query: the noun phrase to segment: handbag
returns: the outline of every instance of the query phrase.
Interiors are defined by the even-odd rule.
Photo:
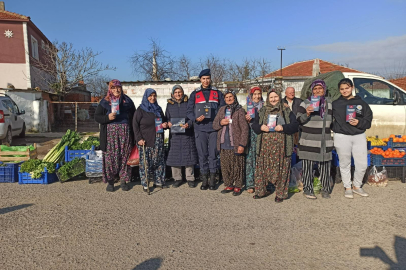
[[[139,166],[139,151],[137,145],[135,145],[132,150],[129,158],[127,162],[127,166],[128,165],[132,167],[135,166]]]

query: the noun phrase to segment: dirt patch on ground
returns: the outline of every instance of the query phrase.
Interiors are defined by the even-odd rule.
[[[338,185],[334,188],[331,199],[322,199],[320,195],[316,201],[305,199],[302,194],[295,194],[281,204],[275,204],[274,195],[256,201],[246,192],[237,197],[221,194],[222,185],[218,191],[201,191],[199,187],[192,189],[185,184],[180,187],[154,191],[149,197],[143,192],[139,182],[131,183],[132,190],[124,192],[118,188],[114,193],[106,193],[104,183],[90,184],[85,180],[45,185],[0,184],[0,219],[1,235],[0,256],[2,269],[160,269],[343,269],[406,269],[406,195],[406,185],[398,181],[390,182],[386,188],[364,187],[371,197],[363,198],[358,196],[351,200],[344,198],[342,185]]]

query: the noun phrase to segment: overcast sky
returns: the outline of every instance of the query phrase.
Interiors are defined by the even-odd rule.
[[[226,1],[218,0],[194,1],[190,0],[172,1],[140,1],[74,0],[66,1],[44,0],[5,0],[6,10],[29,16],[50,40],[72,42],[77,48],[90,47],[97,51],[102,51],[99,60],[117,67],[116,71],[107,72],[110,77],[122,80],[132,80],[137,79],[132,73],[129,57],[136,51],[148,49],[149,39],[154,38],[159,40],[162,46],[174,56],[186,55],[196,62],[210,54],[236,61],[240,61],[245,58],[255,58],[264,57],[271,61],[274,69],[278,69],[280,65],[280,53],[276,47],[284,45],[283,66],[294,62],[317,58],[336,63],[347,64],[351,67],[362,71],[382,74],[398,70],[406,70],[406,0],[336,1],[261,1],[257,0],[243,1]]]

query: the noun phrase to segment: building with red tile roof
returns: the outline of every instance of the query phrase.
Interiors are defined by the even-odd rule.
[[[406,90],[406,77],[402,77],[404,78],[401,78],[389,80],[390,82],[398,86],[404,90]]]
[[[266,75],[265,78],[272,77],[277,77],[281,76],[285,78],[286,77],[312,77],[316,76],[320,74],[327,73],[333,71],[352,72],[356,72],[361,73],[363,72],[350,68],[346,67],[326,61],[318,59],[311,59],[313,60],[308,60],[294,63],[283,68],[282,69],[282,74],[280,69]]]
[[[44,63],[45,59],[47,46],[53,46],[50,41],[32,21],[30,17],[5,10],[5,5],[3,1],[0,1],[0,75],[0,88],[7,88],[11,86],[16,89],[34,89],[39,88],[42,90],[48,90],[49,86],[45,84],[43,78],[46,74],[38,68],[38,62]]]

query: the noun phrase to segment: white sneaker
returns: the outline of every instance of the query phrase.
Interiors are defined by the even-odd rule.
[[[354,198],[353,193],[353,191],[351,189],[347,190],[346,188],[344,196],[347,198],[353,199]]]
[[[353,191],[354,193],[359,195],[363,197],[368,197],[369,195],[369,194],[365,192],[362,188],[357,188],[359,189],[353,189]]]

